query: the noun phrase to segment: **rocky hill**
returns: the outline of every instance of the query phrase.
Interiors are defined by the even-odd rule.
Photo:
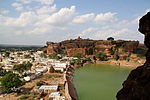
[[[117,100],[150,100],[150,12],[147,13],[147,14],[140,19],[139,27],[139,31],[145,35],[145,40],[144,42],[145,44],[148,49],[148,50],[146,54],[146,61],[144,65],[142,66],[137,67],[135,70],[132,70],[128,77],[126,81],[124,81],[123,86],[123,87],[117,94]]]
[[[91,55],[102,52],[106,54],[108,56],[106,57],[113,58],[114,56],[114,54],[120,55],[121,60],[122,59],[126,59],[128,56],[128,52],[133,53],[135,53],[138,49],[136,48],[139,48],[139,42],[137,41],[132,41],[116,40],[95,40],[87,39],[83,39],[79,37],[76,39],[66,40],[58,43],[48,42],[47,43],[47,48],[46,50],[47,54],[59,54],[63,53],[67,55],[68,56],[73,56],[78,53],[82,54],[83,56],[90,55]]]

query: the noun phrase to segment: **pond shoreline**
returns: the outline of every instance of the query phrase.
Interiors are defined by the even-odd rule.
[[[67,68],[67,71],[66,71],[66,81],[67,81],[65,88],[69,89],[67,90],[67,95],[68,97],[67,96],[68,100],[80,100],[78,98],[77,92],[73,82],[74,74],[76,68],[77,68],[77,66],[70,66]],[[79,66],[78,67],[79,67]]]
[[[96,61],[96,64],[104,64],[115,65],[121,68],[125,68],[134,69],[138,67],[139,66],[143,65],[143,63],[139,63],[135,62],[137,63],[133,62],[123,61],[118,60],[120,61]]]
[[[92,63],[87,63],[83,64],[76,64],[71,66],[67,68],[66,75],[67,86],[68,90],[68,95],[71,96],[67,98],[71,98],[68,100],[79,100],[78,97],[77,92],[75,86],[73,82],[74,77],[74,73],[77,68],[80,68],[86,65],[90,64]],[[128,62],[128,65],[125,61],[125,63],[122,61],[123,62],[119,61],[114,62],[116,61],[111,62],[113,61],[98,61],[94,64],[102,64],[115,65],[119,66],[121,68],[125,68],[134,69],[138,66],[140,65],[129,64]]]

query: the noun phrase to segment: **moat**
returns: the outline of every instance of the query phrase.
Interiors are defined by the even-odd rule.
[[[90,64],[92,65],[87,65],[81,68],[77,69],[74,75],[74,83],[77,90],[77,95],[78,93],[79,100],[116,100],[116,94],[119,89],[121,89],[122,86],[121,85],[125,79],[126,79],[128,75],[131,70],[132,69],[126,68],[121,68],[118,66],[102,64]]]

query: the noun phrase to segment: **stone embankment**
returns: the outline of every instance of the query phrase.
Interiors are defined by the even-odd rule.
[[[65,75],[66,84],[65,85],[65,93],[67,100],[78,100],[77,91],[76,93],[76,88],[74,87],[73,80],[73,75],[75,71],[75,67],[73,66],[69,66],[71,67],[68,67],[66,72]]]

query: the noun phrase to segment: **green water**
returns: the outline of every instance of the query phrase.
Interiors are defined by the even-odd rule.
[[[77,95],[78,93],[79,100],[116,100],[116,95],[118,90],[121,89],[122,85],[121,85],[123,81],[127,78],[128,75],[131,70],[131,69],[124,68],[120,68],[116,66],[109,65],[103,64],[90,64],[92,65],[88,65],[81,68],[77,69],[74,75],[74,83],[77,90]]]

